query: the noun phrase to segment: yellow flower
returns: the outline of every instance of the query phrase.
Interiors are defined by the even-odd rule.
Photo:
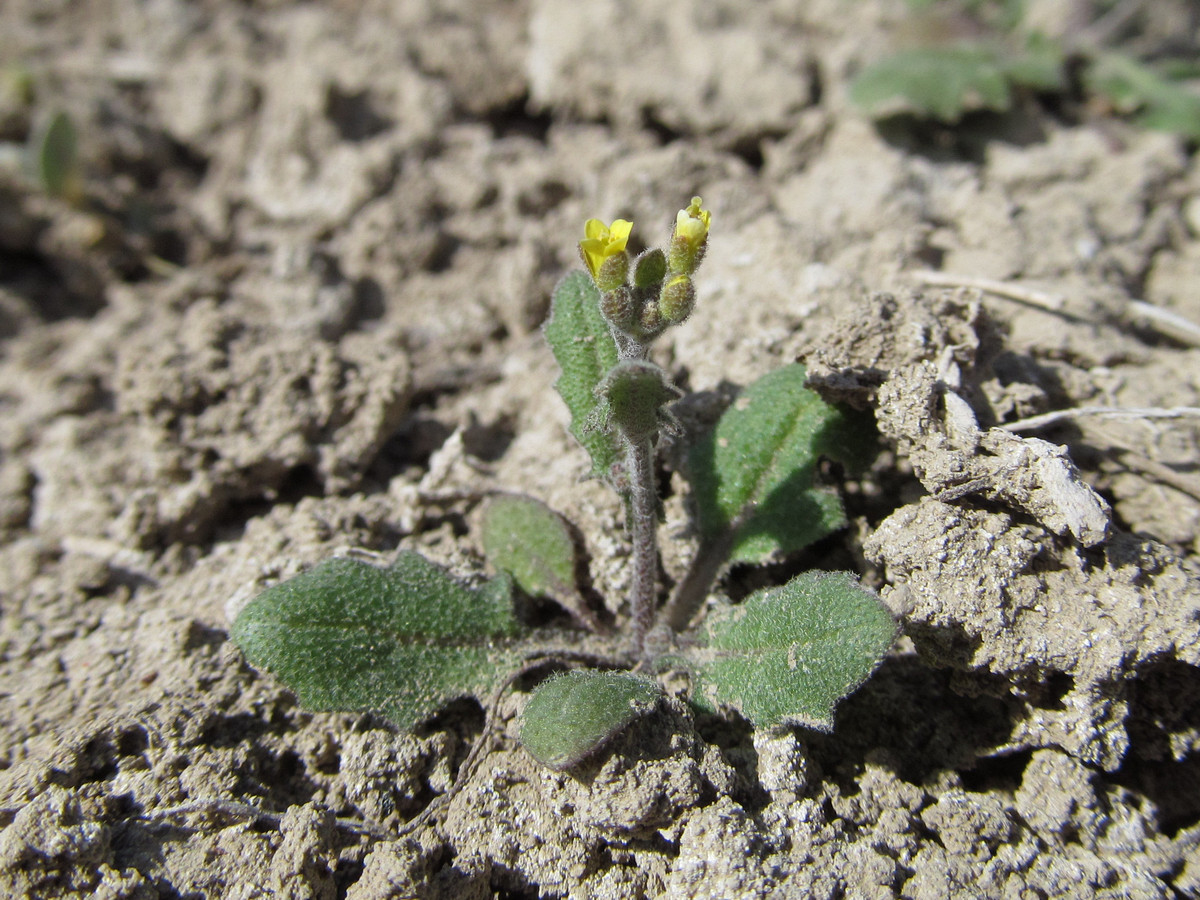
[[[611,226],[606,226],[600,219],[588,219],[585,225],[585,238],[579,245],[582,256],[593,278],[597,277],[600,267],[607,258],[624,252],[633,226],[632,222],[621,219],[615,220]]]
[[[668,252],[668,267],[671,272],[684,275],[691,275],[704,257],[711,218],[711,213],[703,209],[701,198],[697,196],[692,198],[690,206],[678,212],[674,231]]]
[[[689,206],[678,212],[676,224],[676,235],[682,236],[693,247],[697,246],[707,238],[711,220],[711,212],[702,208],[702,199],[698,196],[694,196]]]

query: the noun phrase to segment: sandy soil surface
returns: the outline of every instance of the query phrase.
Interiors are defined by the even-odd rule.
[[[1009,116],[973,118],[958,129],[883,134],[846,102],[848,78],[883,51],[909,11],[905,3],[576,0],[368,0],[308,4],[166,0],[7,0],[0,8],[0,62],[29,69],[37,92],[33,110],[4,95],[0,140],[23,140],[39,110],[65,108],[79,126],[84,190],[75,204],[47,198],[9,171],[0,176],[0,888],[5,897],[450,897],[1175,898],[1200,896],[1200,433],[1196,419],[1078,419],[1016,432],[1001,426],[1038,413],[1084,406],[1200,407],[1200,351],[1136,317],[1134,299],[1200,322],[1200,163],[1176,138],[1026,99]],[[841,707],[835,733],[765,735],[670,704],[570,775],[542,769],[513,740],[521,691],[505,700],[498,743],[436,819],[404,835],[398,830],[447,789],[484,723],[479,705],[463,701],[413,735],[368,715],[308,714],[281,685],[247,667],[228,639],[227,605],[346,548],[416,548],[467,576],[485,572],[473,524],[478,498],[496,490],[524,491],[566,513],[585,535],[596,591],[619,616],[629,571],[621,511],[570,437],[540,325],[588,216],[633,218],[643,241],[658,244],[693,193],[714,211],[696,316],[661,342],[660,363],[710,404],[780,364],[803,358],[826,393],[874,409],[884,447],[869,475],[844,486],[853,526],[771,573],[836,566],[858,570],[901,616],[904,637],[873,679]],[[683,481],[664,454],[665,566],[678,579],[691,549]],[[925,269],[1006,282],[1059,298],[1055,311],[968,289],[921,286],[911,273]],[[761,573],[735,571],[720,587],[736,597]]]

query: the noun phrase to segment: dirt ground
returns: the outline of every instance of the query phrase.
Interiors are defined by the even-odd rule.
[[[1200,407],[1200,350],[1139,316],[1135,299],[1200,323],[1200,163],[1181,141],[1090,111],[1023,98],[1009,115],[972,117],[957,128],[875,128],[845,98],[851,75],[883,52],[911,9],[904,3],[575,0],[246,0],[8,0],[0,6],[0,65],[32,74],[34,106],[0,90],[0,141],[21,141],[46,109],[66,109],[79,128],[83,195],[72,204],[47,197],[7,170],[0,177],[0,894],[8,897],[573,898],[1175,898],[1200,896],[1200,432],[1198,419],[1081,418],[1015,431],[999,427],[1039,413],[1087,406]],[[760,734],[672,702],[569,775],[540,768],[513,739],[522,691],[506,698],[498,743],[438,818],[404,835],[398,830],[447,789],[484,722],[479,704],[461,701],[413,735],[370,715],[306,713],[280,685],[248,668],[228,639],[228,606],[339,551],[417,548],[467,577],[485,573],[473,524],[478,498],[496,489],[530,493],[566,514],[585,537],[596,595],[620,615],[629,572],[621,509],[570,437],[540,325],[588,217],[633,219],[636,240],[657,245],[693,193],[714,213],[695,317],[661,342],[659,361],[699,399],[680,411],[686,422],[775,366],[801,358],[826,394],[875,409],[883,449],[868,476],[844,485],[852,527],[764,573],[735,570],[719,587],[736,598],[758,581],[811,567],[856,569],[902,620],[903,638],[872,680],[841,706],[835,733]],[[684,481],[663,452],[666,576],[678,579],[692,549]],[[1004,282],[1058,298],[1053,310],[970,289],[922,286],[912,273],[925,269]],[[1149,27],[1196,38],[1196,6],[1164,2]],[[1044,28],[1068,29],[1043,2]]]

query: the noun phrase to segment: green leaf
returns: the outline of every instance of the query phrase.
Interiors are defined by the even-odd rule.
[[[721,418],[714,431],[695,443],[689,458],[689,470],[695,494],[701,538],[709,546],[732,539],[731,560],[758,563],[778,554],[794,552],[845,525],[845,515],[836,491],[812,486],[817,464],[822,454],[854,466],[874,450],[875,442],[863,419],[835,408],[806,387],[804,366],[794,364],[775,370],[749,386]]]
[[[31,134],[28,151],[34,177],[48,195],[55,197],[66,197],[78,190],[77,147],[77,134],[71,119],[65,112],[59,111],[47,119],[44,125]]]
[[[948,47],[931,47],[901,51],[864,69],[850,86],[850,99],[874,119],[904,113],[929,116],[944,122],[956,122],[964,112],[980,109],[1007,110],[1012,102],[1008,75],[993,49],[981,45],[970,44]]]
[[[1084,75],[1086,86],[1093,92],[1107,98],[1117,112],[1135,115],[1136,121],[1145,127],[1175,133],[1193,140],[1200,140],[1200,96],[1165,78],[1148,66],[1126,55],[1114,51],[1098,55],[1086,69]]]
[[[237,615],[231,635],[251,664],[274,674],[313,710],[369,710],[379,712],[400,727],[412,727],[456,697],[493,692],[521,656],[514,639],[522,630],[512,611],[511,581],[504,575],[475,590],[458,585],[444,570],[415,553],[405,551],[388,569],[345,558],[333,559],[261,593]]]
[[[621,451],[617,438],[603,430],[588,425],[596,420],[597,399],[596,390],[602,380],[618,361],[617,347],[600,309],[598,291],[586,272],[576,271],[566,275],[554,290],[550,318],[543,330],[563,373],[554,385],[572,413],[570,431],[588,451],[592,460],[592,476],[608,478],[614,464],[620,459]]]
[[[517,586],[532,597],[558,597],[575,592],[575,546],[566,522],[546,505],[529,496],[500,495],[489,500],[482,516],[482,542],[485,555],[494,567],[511,575]]]
[[[609,631],[579,591],[576,582],[576,546],[567,521],[540,501],[528,496],[501,495],[490,499],[484,510],[482,521],[482,540],[485,556],[494,567],[509,574],[520,589],[532,597],[549,597],[571,614],[580,625],[598,634]]]
[[[687,650],[686,662],[694,678],[693,704],[710,711],[723,703],[736,708],[757,728],[799,724],[825,731],[832,730],[834,706],[867,679],[895,640],[896,624],[876,593],[860,585],[851,573],[806,572],[781,587],[756,592],[740,604],[709,615],[702,632],[701,646]]]
[[[1067,83],[1064,52],[1061,43],[1036,32],[1029,36],[1024,51],[1014,56],[998,58],[999,63],[1013,84],[1044,92],[1063,90]]]
[[[682,397],[681,392],[667,380],[665,372],[655,364],[640,360],[619,362],[605,377],[598,392],[606,403],[602,415],[630,441],[641,441],[656,437],[662,427],[675,420],[662,408],[667,404]]]
[[[574,766],[627,726],[638,716],[650,710],[663,694],[657,681],[627,673],[586,670],[573,670],[549,679],[539,686],[530,699],[522,715],[521,742],[536,759],[551,768],[561,770]]]

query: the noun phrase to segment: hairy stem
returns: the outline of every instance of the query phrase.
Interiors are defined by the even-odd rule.
[[[647,359],[649,355],[650,345],[628,334],[616,326],[610,324],[610,331],[617,348],[619,361],[637,361]]]
[[[633,650],[636,656],[641,657],[646,635],[653,623],[656,608],[657,590],[657,533],[656,496],[653,467],[653,444],[649,438],[638,440],[626,440],[627,475],[629,479],[628,501],[632,534],[633,572],[631,601]]]

